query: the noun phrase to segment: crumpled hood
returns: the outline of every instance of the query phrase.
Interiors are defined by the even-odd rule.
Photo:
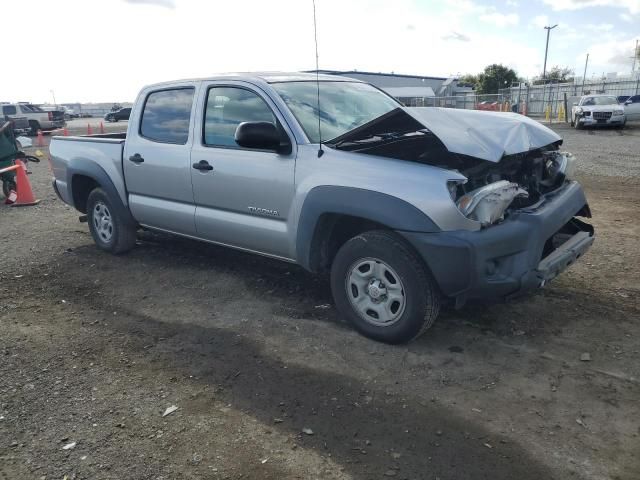
[[[544,147],[557,142],[562,142],[562,138],[550,129],[538,122],[520,114],[503,112],[492,112],[458,109],[431,107],[404,107],[403,110],[434,134],[445,146],[452,153],[462,154],[493,162],[499,162],[503,156],[525,152]]]

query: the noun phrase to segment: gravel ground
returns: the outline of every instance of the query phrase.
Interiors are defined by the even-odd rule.
[[[408,346],[387,347],[354,334],[333,309],[327,281],[284,263],[164,235],[141,233],[138,247],[128,255],[115,257],[97,251],[76,212],[55,199],[46,162],[32,166],[31,182],[41,202],[37,207],[0,208],[0,282],[3,287],[0,324],[0,479],[317,479],[599,479],[634,480],[640,477],[640,323],[639,187],[640,129],[583,131],[554,126],[565,139],[565,147],[579,158],[579,174],[591,202],[598,241],[585,257],[546,288],[514,302],[499,304],[470,303],[461,311],[446,310],[429,333]],[[176,405],[177,410],[163,418],[166,408]],[[124,126],[105,125],[111,132]]]
[[[624,130],[612,128],[590,128],[583,130],[576,130],[568,126],[553,125],[554,127],[564,139],[564,147],[578,156],[580,171],[586,174],[603,176],[640,177],[640,162],[638,161],[640,153],[640,122],[629,122]]]

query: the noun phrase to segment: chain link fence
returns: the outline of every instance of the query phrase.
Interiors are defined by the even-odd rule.
[[[411,98],[399,98],[405,106],[455,108],[504,112],[515,112],[534,117],[545,117],[549,120],[568,121],[573,104],[577,102],[580,96],[591,94],[607,94],[615,96],[631,96],[640,94],[640,72],[633,78],[616,80],[604,79],[584,81],[578,77],[575,82],[540,85],[532,85],[522,84],[501,90],[498,94],[487,95],[465,94],[461,95]]]

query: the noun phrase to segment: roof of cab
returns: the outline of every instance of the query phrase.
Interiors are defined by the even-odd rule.
[[[337,75],[323,74],[316,75],[315,73],[289,72],[279,72],[241,72],[217,74],[209,77],[175,80],[148,85],[148,87],[156,87],[170,85],[182,82],[204,81],[229,80],[262,81],[268,83],[303,81],[316,81],[316,78],[321,81],[342,81],[361,82],[360,80]]]

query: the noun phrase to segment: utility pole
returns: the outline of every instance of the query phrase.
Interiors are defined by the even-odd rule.
[[[583,77],[582,88],[582,92],[580,93],[584,94],[584,88],[586,77],[587,68],[589,56],[589,53],[587,53],[586,57],[584,70]]]
[[[550,31],[558,26],[558,24],[556,24],[552,26],[545,26],[544,29],[547,30],[546,46],[545,50],[545,54],[543,72],[543,81],[546,80],[546,72],[547,58],[549,42]]]
[[[633,59],[632,72],[631,70],[632,76],[635,71],[635,69],[636,61],[640,53],[640,52],[638,49],[638,40],[636,40],[636,43],[634,51]]]
[[[53,90],[50,90],[51,93],[53,98],[54,103],[54,107],[58,108],[57,107],[57,105],[54,92]]]
[[[546,70],[547,60],[549,41],[550,31],[559,25],[556,24],[552,26],[545,26],[544,28],[547,32],[545,52],[543,71],[542,77],[543,83],[543,103],[542,101],[543,113],[545,108],[546,80]]]

